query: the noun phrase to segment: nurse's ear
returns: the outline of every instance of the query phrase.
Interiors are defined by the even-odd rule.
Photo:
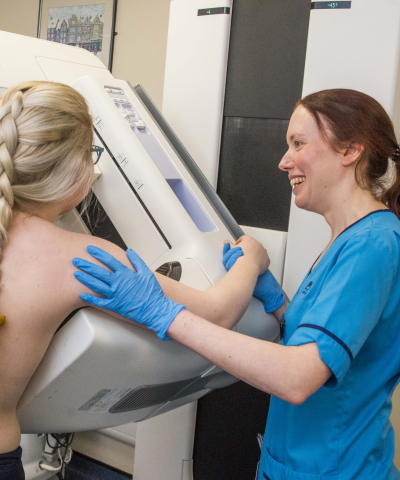
[[[350,144],[348,148],[344,150],[343,149],[342,158],[342,165],[344,166],[348,166],[357,162],[364,150],[364,146],[360,144]]]

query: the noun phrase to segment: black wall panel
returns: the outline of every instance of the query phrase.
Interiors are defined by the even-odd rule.
[[[301,97],[310,8],[310,0],[234,0],[229,55],[224,114],[226,116],[254,117],[284,119],[289,119],[296,101]]]
[[[266,417],[269,405],[269,395],[242,382],[238,382],[230,386],[213,392],[201,398],[198,404],[197,415],[196,434],[194,446],[194,466],[193,471],[195,480],[254,480],[260,455],[260,449],[257,439],[257,433],[263,434],[265,429]]]
[[[286,133],[289,121],[277,119],[224,117],[220,166],[218,181],[218,193],[238,223],[244,225],[286,231],[288,225],[291,190],[287,174],[278,169],[278,164],[287,149],[286,138]]]
[[[304,71],[310,8],[310,0],[234,0],[229,55],[218,183],[217,192],[240,224],[263,228],[287,231],[290,206],[290,191],[286,175],[279,171],[277,166],[286,149],[286,129],[295,105],[301,96]]]

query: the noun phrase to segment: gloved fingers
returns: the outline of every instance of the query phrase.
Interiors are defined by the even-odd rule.
[[[233,266],[237,259],[238,258],[243,255],[243,250],[239,247],[235,247],[231,249],[224,255],[224,256],[222,261],[226,269],[229,270]]]
[[[135,251],[129,248],[126,252],[128,258],[130,262],[137,272],[141,272],[150,271],[147,265]]]
[[[243,251],[241,247],[236,247],[232,248],[226,253],[225,258],[228,260],[232,257],[238,258],[243,255]]]
[[[72,260],[72,262],[76,267],[85,272],[109,284],[111,282],[113,273],[105,269],[86,260],[77,257]]]
[[[103,295],[108,297],[112,292],[110,286],[94,277],[83,272],[79,271],[75,271],[74,274],[75,278],[83,284],[92,290]]]
[[[237,258],[235,257],[231,257],[226,263],[225,268],[226,266],[227,271],[228,271],[232,268],[235,263]]]
[[[229,252],[228,252],[229,257],[227,260],[227,265],[229,269],[233,266],[238,258],[244,255],[243,251],[241,247],[235,247]],[[230,252],[232,252],[230,256],[229,254]]]
[[[98,307],[101,308],[105,308],[106,310],[108,303],[108,299],[103,299],[92,295],[86,294],[81,294],[80,297],[83,300],[88,303]]]
[[[229,242],[228,241],[223,244],[223,249],[222,253],[224,257],[229,250],[230,250],[231,246]]]
[[[105,251],[95,246],[90,245],[86,247],[88,253],[106,265],[114,271],[120,270],[126,268],[121,262],[111,255]]]

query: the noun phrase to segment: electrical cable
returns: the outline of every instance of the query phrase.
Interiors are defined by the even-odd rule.
[[[66,467],[71,460],[72,456],[72,450],[70,447],[74,437],[74,433],[65,433],[63,434],[46,434],[46,444],[52,453],[57,453],[58,455],[59,466],[55,467],[49,465],[44,462],[39,463],[40,468],[47,471],[51,471],[57,474],[57,477],[61,480],[68,480],[68,472]],[[54,446],[52,443],[51,439],[55,441]]]

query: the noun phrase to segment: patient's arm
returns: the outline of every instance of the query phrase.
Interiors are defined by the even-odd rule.
[[[256,280],[259,274],[268,267],[269,260],[263,247],[253,239],[246,238],[247,246],[246,255],[237,261],[234,267],[216,284],[205,291],[200,291],[173,280],[162,275],[156,274],[158,280],[165,294],[174,301],[185,306],[198,315],[214,323],[230,329],[243,315],[250,301]],[[124,252],[113,244],[101,239],[92,237],[89,242],[111,254],[125,265],[132,268]],[[104,267],[105,266],[86,253],[85,258]],[[83,294],[83,286],[79,284]]]
[[[257,277],[255,269],[249,268],[245,262],[236,265],[218,282],[205,291],[200,291],[156,273],[156,276],[166,296],[176,302],[186,306],[189,310],[213,323],[217,324],[225,328],[230,328],[237,323],[246,310],[251,299]]]
[[[243,256],[238,259],[235,264],[221,280],[204,292],[196,290],[181,284],[177,287],[174,281],[166,278],[162,279],[157,275],[158,280],[167,296],[178,303],[185,305],[188,309],[197,315],[223,327],[230,328],[241,318],[248,306],[253,294],[255,284],[259,275],[265,272],[269,266],[270,261],[266,251],[261,243],[248,236],[243,236],[240,240],[240,244],[244,252]],[[222,247],[221,249],[221,263],[222,261]]]

